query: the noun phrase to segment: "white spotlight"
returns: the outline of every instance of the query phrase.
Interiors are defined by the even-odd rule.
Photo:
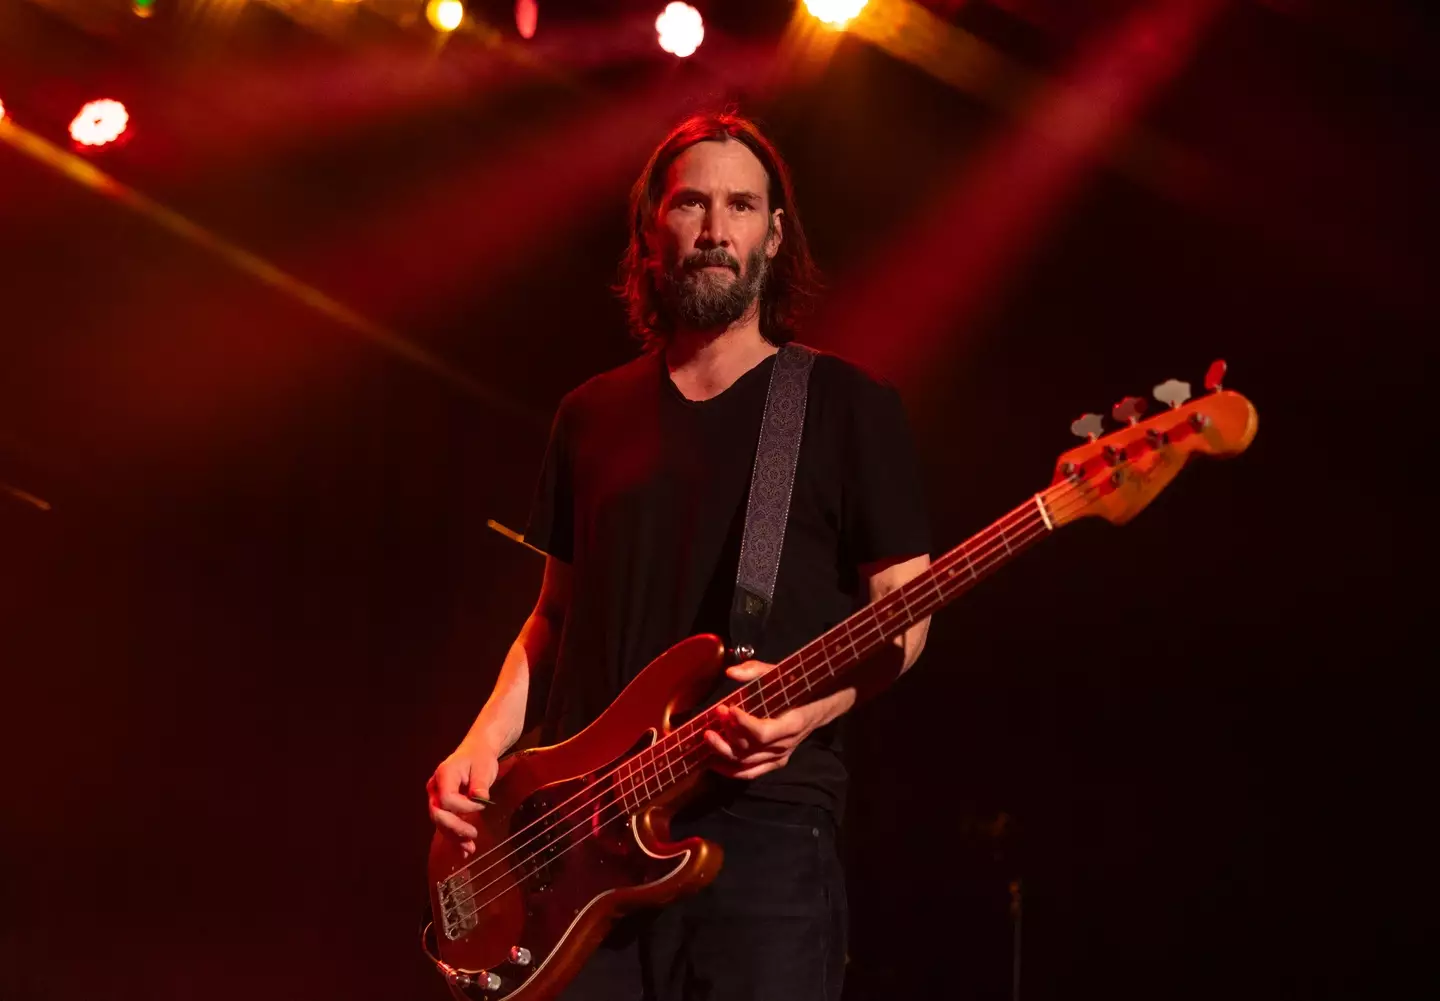
[[[866,5],[867,0],[805,0],[806,9],[816,18],[832,27],[843,28],[846,23],[856,17]]]
[[[699,11],[683,2],[671,2],[656,19],[660,48],[679,57],[686,57],[694,53],[704,39],[703,20]]]
[[[431,24],[437,31],[446,32],[452,32],[462,23],[465,13],[464,7],[460,0],[430,0],[426,8],[426,16]]]

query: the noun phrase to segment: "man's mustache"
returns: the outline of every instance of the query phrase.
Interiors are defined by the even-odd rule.
[[[740,269],[738,260],[722,249],[717,248],[709,251],[701,251],[684,259],[683,266],[686,270],[698,270],[702,268],[719,266],[728,268],[738,274]]]

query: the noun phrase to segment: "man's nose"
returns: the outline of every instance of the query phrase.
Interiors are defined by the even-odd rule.
[[[709,246],[729,248],[730,244],[728,229],[728,224],[722,213],[712,208],[706,211],[703,222],[700,236],[704,245]]]

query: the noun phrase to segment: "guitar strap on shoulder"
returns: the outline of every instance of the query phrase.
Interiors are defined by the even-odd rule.
[[[750,486],[738,565],[736,587],[730,614],[730,655],[734,663],[753,658],[772,606],[804,424],[809,380],[815,355],[810,348],[791,342],[779,348],[770,380]]]

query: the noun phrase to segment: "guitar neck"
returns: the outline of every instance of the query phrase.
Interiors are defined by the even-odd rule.
[[[925,572],[862,609],[777,664],[774,669],[733,692],[722,701],[759,717],[773,717],[844,687],[847,677],[872,653],[961,594],[1056,527],[1054,507],[1057,498],[1052,489],[1029,500],[933,562]],[[701,734],[716,723],[716,709],[712,706],[624,763],[613,777],[618,798],[637,807],[679,782],[704,763],[711,753]]]
[[[1037,495],[934,561],[928,569],[904,585],[868,605],[777,664],[776,668],[733,693],[725,702],[762,717],[774,716],[844,687],[847,677],[860,663],[911,626],[934,613],[1051,531],[1054,524],[1043,496]]]

